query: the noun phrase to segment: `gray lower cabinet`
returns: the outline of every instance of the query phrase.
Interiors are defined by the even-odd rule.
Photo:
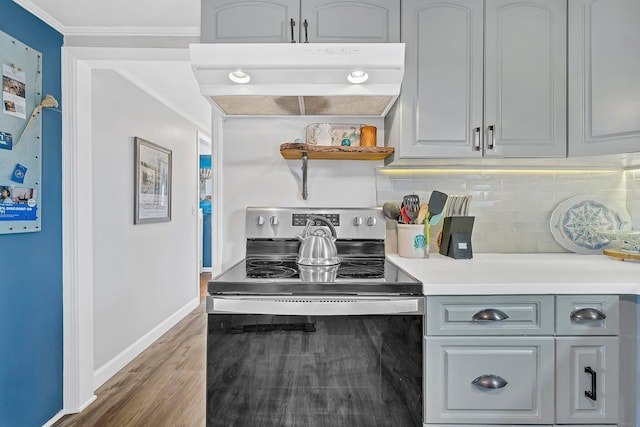
[[[619,357],[618,353],[619,343],[618,337],[561,337],[556,339],[556,422],[561,424],[598,422],[603,423],[614,423],[618,421],[618,409],[619,397],[618,392],[619,378],[618,365]]]
[[[553,384],[554,368],[554,341],[552,337],[426,337],[426,359],[425,418],[427,423],[480,423],[493,425],[500,424],[553,424],[554,390]]]
[[[427,296],[425,350],[425,425],[432,427],[456,424],[456,427],[527,425],[615,426],[622,420],[636,418],[628,414],[620,416],[621,402],[620,335],[628,334],[621,330],[622,306],[618,295],[498,295],[494,296]],[[629,321],[634,322],[636,317],[627,315]]]
[[[201,43],[208,43],[383,43],[400,41],[400,0],[360,0],[344,1],[310,0],[201,0]]]

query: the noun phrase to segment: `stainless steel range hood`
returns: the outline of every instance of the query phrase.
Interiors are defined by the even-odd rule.
[[[190,44],[191,64],[202,93],[226,115],[241,116],[291,115],[358,116],[385,116],[399,95],[404,71],[404,43],[320,44],[224,44]]]

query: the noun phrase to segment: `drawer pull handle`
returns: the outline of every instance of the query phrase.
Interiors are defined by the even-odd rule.
[[[602,312],[594,308],[584,308],[573,311],[570,315],[571,321],[595,321],[602,320],[606,319],[606,315]]]
[[[497,375],[490,374],[488,375],[482,375],[476,378],[472,382],[472,384],[486,389],[499,389],[504,387],[509,383],[504,379]]]
[[[585,373],[586,373],[590,374],[591,378],[591,390],[585,390],[585,396],[590,399],[596,402],[597,396],[596,397],[597,391],[597,373],[591,367],[587,366],[586,368],[585,366]]]
[[[472,317],[474,321],[502,321],[508,319],[509,317],[507,314],[500,310],[496,309],[485,309],[475,313]]]

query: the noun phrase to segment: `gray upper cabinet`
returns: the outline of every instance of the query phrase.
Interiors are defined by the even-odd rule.
[[[406,43],[406,67],[402,93],[396,114],[389,119],[392,127],[397,126],[399,158],[471,157],[566,157],[566,0],[405,0],[402,11],[402,41]]]
[[[568,62],[569,72],[569,156],[578,156],[635,152],[640,151],[640,32],[638,28],[640,20],[640,0],[569,0],[569,58]]]
[[[237,1],[233,0],[203,0],[201,4],[201,43],[284,43],[297,42],[334,43],[380,43],[400,41],[400,0],[372,0],[350,1],[304,0]]]
[[[290,20],[294,19],[297,25],[300,13],[300,0],[245,1],[225,0],[201,0],[201,43],[252,43],[257,42],[270,43],[291,42]],[[297,29],[294,37],[298,37]]]

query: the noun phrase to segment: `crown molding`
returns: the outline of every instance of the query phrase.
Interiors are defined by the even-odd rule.
[[[65,26],[59,21],[46,12],[41,8],[28,0],[12,0],[17,4],[29,12],[33,15],[40,19],[48,25],[56,30],[60,33],[64,35],[65,33]]]
[[[45,11],[30,0],[12,0],[17,4],[65,36],[118,36],[129,37],[133,36],[160,37],[200,37],[200,27],[195,27],[101,27],[79,26],[65,26],[58,20]]]
[[[130,36],[169,37],[200,37],[200,31],[199,27],[65,27],[65,35],[82,36]]]

